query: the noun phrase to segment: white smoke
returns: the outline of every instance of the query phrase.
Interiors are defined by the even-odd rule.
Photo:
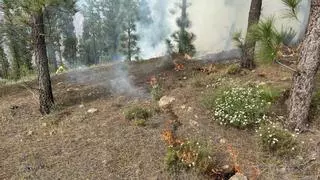
[[[79,12],[78,12],[74,15],[73,19],[74,19],[73,23],[75,28],[75,33],[78,39],[80,39],[83,33],[83,28],[84,16]]]
[[[166,48],[165,39],[169,37],[172,32],[174,23],[169,19],[170,15],[169,9],[173,6],[172,0],[148,0],[147,2],[149,7],[151,11],[151,15],[152,23],[148,25],[144,25],[143,23],[138,22],[137,27],[139,38],[138,46],[140,47],[141,51],[141,56],[146,59],[150,58],[164,55],[166,52]]]
[[[196,36],[195,45],[199,55],[218,52],[235,48],[232,41],[232,36],[233,32],[241,30],[244,35],[246,33],[249,10],[251,1],[247,0],[188,0],[191,5],[188,9],[189,17],[192,23],[191,30]],[[138,44],[141,50],[141,56],[144,58],[154,57],[164,55],[166,51],[165,39],[169,37],[177,28],[176,23],[175,25],[176,17],[179,15],[176,4],[182,0],[147,0],[149,6],[152,14],[153,23],[146,27],[138,23],[137,26],[140,39]],[[277,19],[276,23],[279,28],[284,25],[289,25],[298,32],[295,41],[300,41],[304,35],[308,21],[310,4],[310,0],[302,0],[299,10],[299,21],[295,20],[284,20],[282,14],[284,7],[281,0],[263,1],[262,18],[273,15]],[[75,22],[76,27],[77,34],[81,34],[81,16],[78,16]],[[172,13],[174,9],[175,14]]]

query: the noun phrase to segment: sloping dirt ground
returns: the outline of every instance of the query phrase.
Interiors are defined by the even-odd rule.
[[[32,87],[36,87],[35,80],[27,83],[0,87],[0,179],[135,179],[205,179],[190,172],[183,173],[174,176],[166,171],[164,160],[166,145],[161,139],[161,134],[169,117],[164,113],[159,112],[149,119],[146,127],[138,127],[125,120],[123,113],[124,109],[131,105],[137,105],[145,107],[155,107],[148,90],[148,80],[153,76],[162,77],[166,95],[173,96],[176,100],[173,105],[173,110],[183,124],[178,133],[180,137],[201,139],[215,145],[223,140],[234,147],[238,153],[238,160],[243,173],[250,177],[260,174],[258,179],[296,179],[315,180],[320,176],[319,148],[320,128],[319,117],[314,124],[313,131],[299,136],[303,149],[301,155],[287,160],[275,158],[261,151],[258,147],[254,132],[222,127],[213,123],[209,113],[200,103],[204,93],[212,90],[209,86],[211,77],[215,78],[216,74],[201,73],[195,69],[203,65],[195,62],[187,63],[184,71],[177,72],[173,70],[173,64],[166,60],[152,60],[138,63],[108,65],[70,72],[53,77],[53,89],[57,106],[52,114],[44,117],[39,114],[36,94]],[[248,81],[257,82],[264,82],[285,87],[289,87],[290,79],[282,79],[291,75],[276,67],[268,68],[259,68],[254,72],[250,72],[240,77],[227,77],[226,82],[232,79],[240,84]],[[194,86],[195,77],[205,80],[206,86]],[[92,114],[86,111],[95,107],[98,111]],[[309,161],[311,156],[315,156],[316,160]]]

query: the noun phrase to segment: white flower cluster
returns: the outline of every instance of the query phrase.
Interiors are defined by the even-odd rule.
[[[267,125],[265,125],[259,128],[258,132],[261,139],[262,146],[267,150],[271,150],[273,152],[277,152],[282,155],[284,155],[291,150],[292,151],[294,151],[296,146],[296,136],[288,131],[288,130],[281,128],[281,126],[277,124],[271,122]]]
[[[216,99],[215,104],[215,108],[214,115],[215,119],[222,125],[232,125],[238,127],[244,127],[253,125],[258,124],[263,121],[267,119],[264,113],[265,109],[270,103],[263,99],[263,90],[255,87],[237,87],[226,91],[220,97]]]

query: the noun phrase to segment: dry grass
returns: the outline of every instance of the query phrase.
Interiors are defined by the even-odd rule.
[[[313,132],[299,135],[298,140],[302,148],[300,154],[290,160],[280,159],[272,156],[261,151],[254,131],[246,131],[220,126],[212,122],[211,115],[200,103],[204,94],[216,89],[208,86],[223,76],[225,81],[215,88],[228,84],[260,83],[264,82],[269,85],[283,89],[288,88],[290,84],[290,73],[276,66],[261,66],[253,72],[247,72],[239,76],[232,76],[225,74],[225,65],[217,65],[217,72],[210,75],[193,70],[196,64],[186,65],[186,71],[176,72],[164,61],[165,67],[156,65],[161,63],[153,60],[146,62],[132,63],[127,66],[130,78],[142,93],[134,94],[125,92],[120,94],[112,90],[109,81],[115,76],[111,66],[96,67],[78,72],[65,73],[53,78],[54,92],[58,106],[50,116],[41,117],[38,111],[38,104],[33,100],[33,95],[18,84],[0,87],[0,179],[206,179],[193,172],[189,172],[173,175],[166,171],[164,160],[167,147],[161,139],[161,134],[166,122],[170,117],[164,113],[155,113],[153,117],[149,118],[145,127],[138,127],[124,119],[123,112],[128,105],[140,105],[146,107],[154,107],[150,95],[145,92],[149,88],[148,80],[152,75],[164,79],[163,89],[165,95],[174,96],[176,100],[172,107],[182,125],[176,133],[181,137],[204,140],[211,145],[220,144],[231,145],[237,153],[237,161],[242,172],[253,179],[259,173],[259,179],[318,179],[320,172],[319,153],[319,141],[320,135],[318,123],[314,123]],[[204,78],[199,87],[191,85],[195,73],[198,79]],[[97,108],[98,112],[91,114],[86,111],[91,108]],[[35,82],[30,82],[30,86],[36,86]]]

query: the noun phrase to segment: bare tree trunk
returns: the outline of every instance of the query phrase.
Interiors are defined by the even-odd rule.
[[[255,68],[254,58],[255,48],[256,42],[249,42],[246,38],[246,40],[242,56],[241,61],[241,67],[244,68],[251,69]],[[248,38],[248,33],[251,26],[259,22],[260,17],[261,13],[262,4],[262,0],[252,0],[251,3],[248,20],[247,35]]]
[[[59,57],[59,64],[57,61],[58,65],[59,66],[63,66],[64,64],[63,63],[63,59],[62,55],[61,46],[60,40],[56,41],[58,42],[57,46],[58,46],[57,50]]]
[[[131,44],[131,39],[132,37],[131,36],[130,21],[129,24],[127,31],[128,35],[128,57],[127,57],[129,62],[130,60],[131,62],[131,57],[132,59],[131,55],[132,57],[131,49],[132,51],[131,47],[132,49]]]
[[[308,28],[305,39],[303,42],[302,47],[299,58],[298,72],[294,74],[293,79],[293,85],[290,99],[290,104],[288,108],[289,112],[289,117],[288,124],[291,129],[298,131],[304,131],[306,127],[308,119],[312,97],[315,81],[315,77],[319,68],[320,62],[320,0],[312,0],[311,6],[311,10]]]
[[[40,11],[33,14],[32,19],[33,21],[32,32],[35,54],[36,62],[38,70],[39,92],[40,112],[43,114],[49,114],[53,105],[54,105],[54,100],[52,92],[51,81],[48,64],[48,59],[46,51],[45,34],[43,19],[43,13],[41,9]]]

